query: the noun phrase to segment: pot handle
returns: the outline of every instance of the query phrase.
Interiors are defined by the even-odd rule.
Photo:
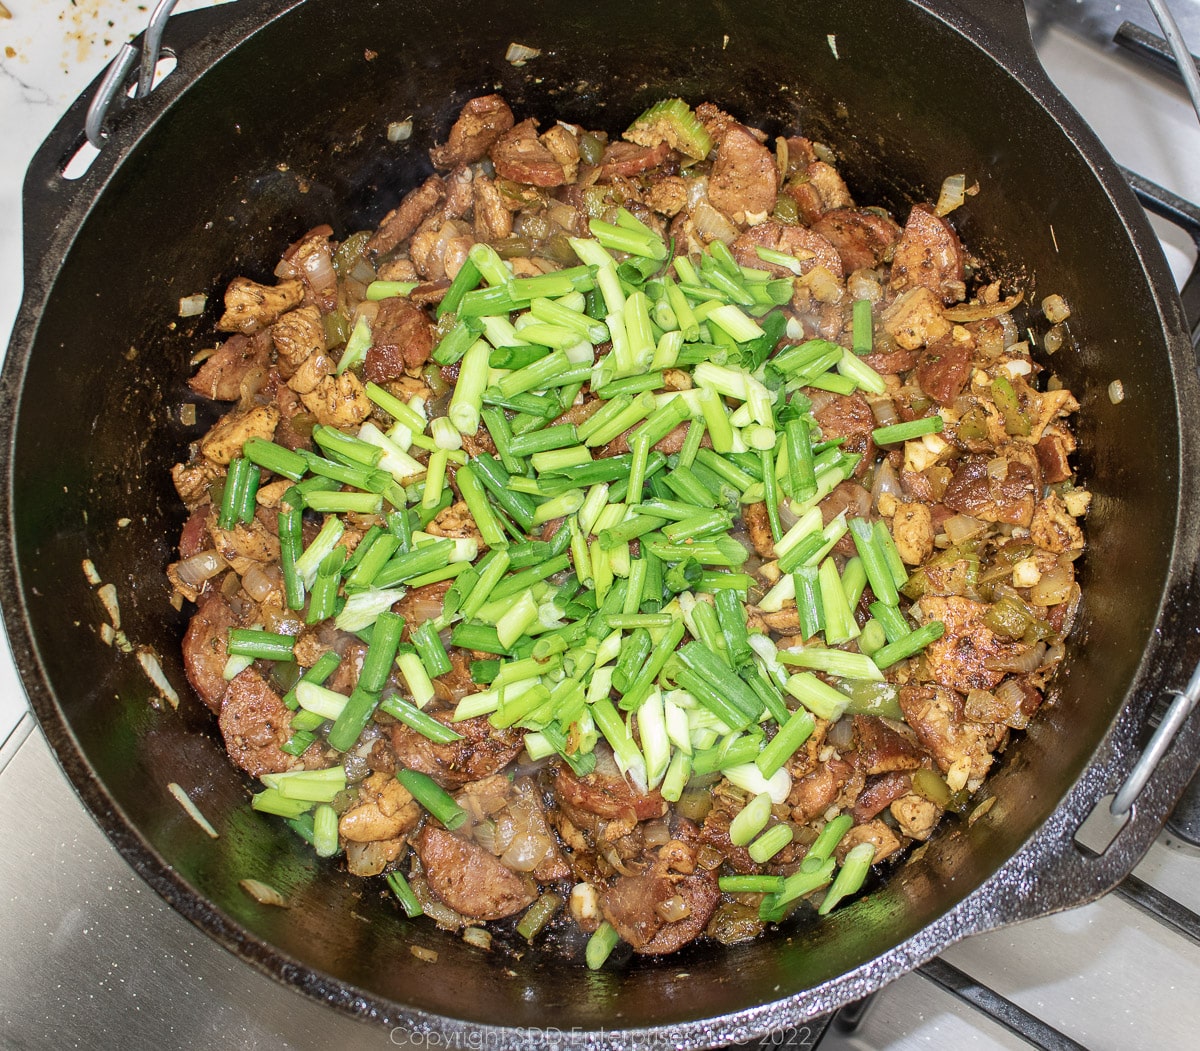
[[[1087,770],[1081,775],[1069,796],[1017,854],[961,905],[956,933],[970,934],[1086,904],[1111,890],[1128,875],[1152,844],[1200,763],[1200,718],[1195,714],[1200,698],[1200,666],[1182,664],[1184,660],[1195,661],[1195,646],[1182,641],[1169,652],[1156,652],[1152,662],[1196,667],[1185,687],[1169,691],[1170,701],[1163,710],[1162,699],[1150,698],[1128,705]],[[1153,731],[1146,737],[1156,711],[1161,714]]]
[[[176,0],[160,0],[146,31],[122,47],[117,56],[72,104],[36,152],[27,169],[23,189],[23,230],[27,296],[38,287],[39,278],[48,281],[75,232],[122,159],[151,123],[232,44],[298,0],[243,0],[170,16]],[[174,56],[178,65],[155,86],[153,82],[155,64],[160,54]],[[69,178],[63,173],[80,164],[86,150],[94,155],[82,174]],[[125,97],[128,90],[136,88],[135,98]]]

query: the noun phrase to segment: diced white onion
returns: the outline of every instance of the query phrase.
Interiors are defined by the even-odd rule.
[[[390,122],[387,127],[387,138],[389,142],[395,143],[405,141],[411,138],[413,131],[413,120],[410,118],[404,121],[394,122]]]
[[[505,56],[505,60],[517,67],[524,65],[528,60],[540,56],[542,50],[514,42],[509,44]]]
[[[138,661],[144,672],[162,696],[166,699],[173,709],[177,709],[179,704],[179,696],[166,677],[156,654],[147,647],[141,647],[137,653]],[[123,633],[116,631],[115,636],[123,637]]]
[[[1116,379],[1109,384],[1108,389],[1108,396],[1113,405],[1121,403],[1124,399],[1125,394],[1123,384],[1120,379]]]
[[[239,881],[239,886],[260,904],[278,907],[288,907],[287,901],[279,891],[264,882],[250,878]]]
[[[179,317],[193,317],[203,313],[207,303],[207,295],[202,292],[179,298]]]
[[[192,820],[203,829],[208,836],[214,839],[218,838],[219,834],[213,826],[204,816],[189,797],[184,789],[176,783],[172,782],[167,785],[168,790]]]
[[[935,214],[940,217],[945,216],[963,204],[965,200],[965,174],[959,173],[948,177],[943,181],[935,208]]]

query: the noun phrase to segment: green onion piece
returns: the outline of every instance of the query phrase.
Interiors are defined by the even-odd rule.
[[[413,577],[444,567],[456,550],[455,540],[443,539],[422,544],[410,551],[391,558],[376,575],[372,583],[372,591],[388,589]]]
[[[295,710],[299,704],[296,693],[298,687],[303,683],[310,683],[318,686],[323,684],[336,670],[340,663],[340,656],[335,651],[328,651],[322,655],[313,666],[306,671],[292,688],[283,698],[283,702],[288,709]]]
[[[758,717],[763,707],[756,695],[732,670],[722,659],[701,643],[691,642],[681,648],[676,656],[681,667],[676,671],[676,681],[708,708],[732,729],[743,729]]]
[[[395,661],[403,677],[413,701],[418,708],[423,708],[435,696],[435,689],[417,652],[402,652]]]
[[[281,556],[281,570],[284,584],[285,602],[288,609],[299,610],[304,607],[305,585],[295,567],[302,548],[302,510],[299,506],[280,511],[277,517]]]
[[[703,776],[719,771],[726,772],[727,777],[730,769],[743,767],[752,762],[759,749],[761,738],[750,734],[730,735],[719,745],[695,751],[692,761],[692,771],[694,776]]]
[[[819,585],[819,572],[816,566],[801,565],[797,567],[793,573],[796,601],[800,624],[801,635],[806,639],[810,639],[824,628],[824,616],[820,598]]]
[[[470,465],[492,497],[522,530],[527,532],[532,529],[536,504],[528,495],[513,491],[508,484],[510,475],[498,461],[486,453],[481,453]]]
[[[825,621],[824,630],[827,643],[832,646],[840,644],[858,636],[859,630],[847,601],[836,566],[831,558],[826,558],[818,569],[818,579],[823,613]]]
[[[298,836],[312,846],[314,839],[312,814],[305,813],[293,818],[286,818],[286,822]]]
[[[791,826],[785,823],[779,823],[770,828],[748,846],[748,852],[752,860],[759,864],[764,864],[786,847],[793,840],[793,832]]]
[[[834,851],[841,840],[853,825],[853,817],[849,814],[840,814],[826,824],[817,838],[809,848],[805,859],[813,858],[825,861],[832,857]]]
[[[369,283],[366,288],[365,297],[368,301],[375,302],[385,299],[409,295],[417,286],[417,282],[408,282],[375,280]]]
[[[709,312],[707,320],[716,325],[739,343],[744,343],[765,335],[759,324],[745,314],[737,305],[731,303],[719,306]]]
[[[469,260],[477,267],[483,279],[490,285],[494,286],[499,285],[504,286],[511,282],[513,276],[511,271],[495,250],[489,245],[483,242],[477,242],[471,246],[468,255]]]
[[[428,422],[411,407],[373,382],[367,382],[364,388],[367,397],[374,403],[415,434],[423,434]]]
[[[432,621],[425,621],[411,633],[412,641],[429,675],[434,678],[452,672],[452,664],[439,635]]]
[[[939,620],[933,620],[904,637],[881,648],[872,657],[878,668],[884,669],[901,660],[913,656],[938,639],[945,633],[945,624]]]
[[[311,510],[322,513],[331,514],[357,513],[362,514],[379,514],[382,509],[382,496],[372,493],[358,493],[330,490],[308,492],[305,496],[305,501]]]
[[[464,618],[469,619],[474,616],[487,600],[509,567],[511,561],[505,549],[494,549],[477,564],[478,579],[462,604],[461,611]]]
[[[345,589],[348,593],[370,589],[378,575],[393,556],[400,544],[399,538],[389,533],[384,533],[371,542],[365,551],[366,538],[360,543],[351,560],[358,557],[358,562],[346,577]]]
[[[896,444],[930,434],[943,432],[944,420],[939,414],[906,422],[878,428],[872,430],[872,438],[877,445]]]
[[[872,393],[881,394],[886,391],[886,384],[882,376],[849,350],[843,350],[841,357],[837,364],[838,372],[853,382],[857,386]]]
[[[622,433],[638,424],[656,409],[655,397],[649,392],[644,392],[631,400],[620,412],[613,414],[596,426],[590,429],[590,434],[583,440],[590,449],[605,445]],[[596,413],[597,418],[603,416],[608,406]],[[614,404],[624,399],[617,398],[610,404]]]
[[[228,530],[233,528],[240,519],[241,512],[244,506],[251,482],[251,476],[258,477],[257,468],[250,460],[243,457],[236,457],[229,462],[217,523],[219,528]]]
[[[781,540],[783,533],[779,510],[780,497],[777,489],[775,459],[771,451],[765,449],[760,451],[764,486],[764,501],[767,513],[769,526],[773,539],[776,543]]]
[[[314,848],[318,857],[332,857],[338,853],[338,816],[333,807],[326,804],[318,806],[314,812]]]
[[[365,315],[360,314],[343,350],[336,367],[336,374],[340,375],[350,368],[360,365],[365,359],[368,351],[372,344],[372,333],[370,323]]]
[[[287,754],[298,757],[303,755],[316,739],[314,732],[302,730],[295,730],[284,744],[280,746],[280,750]]]
[[[370,643],[359,674],[358,687],[370,693],[380,693],[386,685],[405,624],[403,617],[390,611],[385,611],[379,615],[373,627]]]
[[[832,722],[839,718],[846,708],[848,700],[844,695],[809,672],[804,672],[790,676],[785,684],[787,691],[815,715]]]
[[[307,459],[300,454],[287,449],[272,442],[254,437],[243,444],[243,457],[252,463],[294,481],[299,481],[308,470]]]
[[[401,783],[418,802],[449,830],[453,831],[465,822],[467,814],[442,787],[426,774],[413,770],[401,768],[397,770],[396,777]]]
[[[864,626],[858,640],[858,645],[861,653],[870,656],[887,643],[886,633],[880,622],[873,617]]]
[[[330,747],[343,752],[350,750],[354,746],[378,704],[378,695],[366,689],[360,684],[352,693],[336,719],[328,735],[328,743]]]
[[[346,559],[346,547],[335,547],[324,559],[317,572],[317,579],[312,583],[311,593],[308,597],[308,611],[305,617],[305,624],[317,624],[333,615],[337,608],[337,590],[342,581],[342,565]]]
[[[873,351],[873,329],[872,302],[868,299],[858,299],[853,303],[852,314],[852,349],[855,354],[861,356],[870,355]]]
[[[259,629],[230,628],[227,649],[230,655],[245,656],[260,659],[279,661],[295,661],[294,648],[295,640],[293,636],[275,633]]]
[[[564,900],[561,896],[553,892],[544,892],[523,915],[515,930],[530,943],[550,922],[563,906]]]
[[[379,702],[379,709],[433,742],[440,744],[446,744],[461,740],[462,736],[449,727],[422,711],[406,699],[394,695],[385,698]]]
[[[344,631],[361,631],[372,625],[379,614],[387,610],[404,595],[403,589],[384,589],[373,587],[365,591],[356,593],[348,597],[345,604],[335,618],[335,626]]]
[[[729,839],[734,846],[745,846],[752,842],[765,827],[771,816],[772,802],[768,793],[763,792],[754,796],[731,821],[729,827]]]
[[[620,937],[615,928],[607,921],[602,921],[600,925],[590,937],[585,948],[585,958],[587,966],[590,970],[599,970],[606,961],[620,941]]]
[[[745,609],[736,592],[730,589],[720,589],[714,593],[714,602],[722,636],[730,659],[734,667],[740,667],[752,661],[754,651],[750,648]]]
[[[634,710],[645,700],[654,682],[681,641],[686,631],[686,626],[681,619],[676,619],[654,646],[649,656],[629,685],[621,702],[621,708],[628,710]]]
[[[784,918],[791,903],[829,883],[833,877],[836,865],[832,858],[823,860],[813,859],[809,861],[807,857],[799,870],[786,878],[783,889],[773,896],[764,898],[760,906],[760,918],[767,922],[778,922]]]
[[[785,431],[789,479],[792,499],[805,500],[815,495],[817,490],[815,472],[808,423],[803,419],[792,419],[785,424]]]
[[[468,350],[475,346],[483,330],[483,326],[477,317],[460,317],[456,323],[447,331],[432,352],[432,358],[435,363],[445,366],[452,365],[461,360]]]
[[[733,875],[719,877],[718,882],[719,889],[723,892],[732,894],[745,893],[752,893],[775,894],[781,891],[784,887],[786,880],[785,876],[769,875]]]
[[[805,668],[840,677],[881,681],[884,677],[871,659],[863,654],[816,646],[778,650],[778,659],[782,664]]]
[[[852,847],[847,853],[842,865],[818,910],[819,915],[827,915],[844,897],[854,894],[862,887],[874,859],[875,847],[873,843],[863,842]]]
[[[292,819],[296,818],[310,810],[313,805],[312,801],[287,799],[276,789],[269,788],[252,796],[252,810]]]
[[[659,370],[612,380],[595,390],[595,394],[602,399],[613,399],[623,395],[633,395],[648,391],[658,390],[664,386],[663,372]]]
[[[335,428],[317,424],[313,429],[312,436],[317,445],[330,457],[338,456],[343,457],[359,465],[372,468],[378,464],[384,452],[382,448],[352,436],[343,433]]]
[[[870,604],[869,609],[871,615],[883,631],[887,643],[896,643],[905,638],[914,630],[905,615],[895,606],[891,606],[879,601]]]
[[[880,518],[875,524],[875,540],[889,567],[894,582],[897,588],[903,588],[909,579],[908,571],[900,556],[886,522]]]
[[[651,414],[644,423],[631,434],[629,440],[631,448],[638,442],[645,442],[648,446],[652,446],[665,437],[677,426],[688,418],[689,412],[686,401],[680,397],[675,397]]]
[[[483,340],[476,340],[465,352],[447,411],[450,421],[463,435],[472,435],[479,429],[483,393],[488,384],[490,347]]]
[[[651,231],[644,232],[631,230],[593,218],[589,223],[589,229],[593,237],[604,247],[611,250],[622,251],[632,255],[658,260],[665,260],[667,256],[667,247],[658,236]]]
[[[436,312],[437,319],[457,312],[464,294],[478,287],[482,279],[482,275],[473,260],[469,257],[463,262],[438,306]]]
[[[401,871],[395,870],[387,874],[386,881],[400,903],[406,915],[411,919],[423,915],[423,906]]]
[[[815,719],[808,710],[798,709],[790,715],[787,721],[767,744],[754,760],[759,770],[765,778],[770,778],[783,766],[808,739],[815,728]]]

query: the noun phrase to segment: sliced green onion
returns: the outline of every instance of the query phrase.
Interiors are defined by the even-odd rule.
[[[332,857],[338,853],[338,814],[331,805],[319,805],[313,813],[314,825],[314,849],[318,857]]]
[[[862,887],[874,859],[875,845],[867,841],[855,845],[847,853],[842,865],[818,910],[819,915],[827,915],[844,897],[854,894]]]
[[[294,648],[295,640],[293,636],[270,632],[259,629],[230,628],[229,631],[227,652],[232,655],[277,661],[295,661]]]
[[[424,910],[420,901],[402,873],[396,869],[386,875],[386,881],[400,903],[406,915],[411,919],[423,915]]]
[[[590,937],[585,948],[585,958],[587,966],[590,970],[599,970],[607,960],[610,955],[620,941],[620,937],[615,928],[607,921],[602,921],[600,925]]]
[[[790,676],[785,684],[785,689],[816,716],[831,722],[840,717],[849,702],[847,697],[809,672],[804,672]]]
[[[764,864],[790,844],[793,838],[793,832],[791,826],[782,822],[770,828],[749,845],[748,852],[752,860],[758,864]]]
[[[397,770],[396,777],[410,794],[431,814],[449,830],[454,831],[466,821],[467,814],[443,788],[427,775],[418,771],[402,768]]]
[[[812,714],[804,709],[798,709],[790,715],[787,720],[754,760],[760,772],[767,778],[773,777],[807,740],[815,728],[815,720]]]
[[[942,637],[945,632],[945,624],[939,620],[933,620],[897,641],[892,642],[876,651],[872,658],[878,667],[884,669],[901,660],[915,655],[931,643]]]
[[[731,821],[729,827],[729,839],[734,846],[747,846],[764,829],[771,816],[772,801],[768,793],[759,793],[753,797]]]
[[[383,699],[379,702],[379,709],[433,742],[440,744],[447,744],[463,739],[461,735],[448,726],[433,718],[402,697],[392,695]]]
[[[940,433],[944,428],[944,420],[939,414],[910,421],[877,428],[872,431],[872,438],[877,445],[897,444],[929,434]]]

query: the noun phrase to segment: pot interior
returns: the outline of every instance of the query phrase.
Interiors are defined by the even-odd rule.
[[[307,2],[254,34],[184,93],[117,170],[63,262],[35,335],[18,402],[12,459],[15,544],[25,619],[34,642],[29,687],[62,752],[72,740],[81,760],[65,759],[111,833],[145,871],[185,890],[180,908],[277,973],[288,959],[303,966],[291,979],[328,992],[307,970],[350,984],[395,1018],[410,1010],[485,1023],[616,1029],[710,1018],[800,993],[799,1012],[824,1009],[821,987],[910,939],[989,877],[1053,811],[1096,749],[1135,678],[1167,581],[1179,492],[1178,414],[1172,370],[1152,289],[1130,238],[1090,169],[1043,107],[984,53],[923,10],[900,0],[847,3],[525,4]],[[1079,474],[1094,495],[1083,584],[1087,597],[1066,670],[1038,723],[1005,754],[992,813],[975,825],[947,823],[924,854],[879,891],[820,924],[728,949],[712,947],[590,975],[536,949],[492,960],[454,937],[406,920],[380,881],[360,882],[319,861],[281,823],[248,810],[248,781],[226,761],[213,718],[188,691],[177,649],[188,615],[172,609],[164,573],[183,517],[168,473],[207,424],[181,425],[189,355],[211,338],[224,284],[239,273],[267,281],[283,248],[314,224],[330,221],[339,237],[374,223],[430,170],[427,155],[469,97],[498,89],[517,113],[619,131],[653,99],[708,100],[771,133],[800,133],[832,146],[858,202],[888,204],[903,221],[910,201],[935,198],[943,177],[961,171],[980,188],[952,218],[989,273],[1019,282],[1030,302],[1057,291],[1072,305],[1075,341],[1048,363],[1081,400]],[[96,627],[107,617],[80,567],[85,557],[116,587],[128,639],[157,653],[184,700],[177,712],[163,711],[135,659],[102,643]],[[166,792],[169,781],[185,786],[221,835],[205,837]],[[277,886],[294,904],[286,910],[258,906],[237,884],[250,876]],[[207,291],[210,307],[200,319],[177,318],[179,297]],[[522,69],[503,60],[511,41],[543,49]],[[386,124],[412,117],[412,141],[388,144]],[[438,950],[436,967],[409,954],[414,943]],[[1106,390],[1119,377],[1127,397],[1114,407]],[[886,978],[904,967],[895,953],[879,967]]]

